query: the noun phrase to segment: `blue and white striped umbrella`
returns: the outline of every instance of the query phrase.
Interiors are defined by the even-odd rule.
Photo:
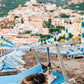
[[[39,45],[39,39],[38,41],[38,47]]]
[[[52,43],[52,36],[50,36],[50,40],[51,38],[50,43],[51,45]]]
[[[41,38],[40,40],[40,46],[41,44]]]
[[[48,43],[48,38],[46,36],[46,46]]]
[[[82,21],[81,24],[81,43],[84,44],[84,21]]]
[[[58,37],[58,32],[56,32],[56,40],[57,44],[59,40]]]
[[[42,45],[41,44],[41,40],[42,39],[38,40],[38,46]]]
[[[68,29],[66,27],[65,34],[66,32],[65,37],[65,42],[69,42],[69,40]]]
[[[43,46],[44,44],[44,38],[43,40]]]

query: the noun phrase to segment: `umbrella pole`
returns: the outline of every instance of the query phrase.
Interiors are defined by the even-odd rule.
[[[49,47],[47,47],[47,57],[48,67],[52,68],[51,67],[50,59],[49,52]]]

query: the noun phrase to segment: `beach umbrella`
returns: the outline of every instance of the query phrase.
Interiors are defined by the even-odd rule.
[[[52,43],[52,36],[50,36],[50,40],[51,38],[50,43],[51,45]]]
[[[48,43],[48,38],[46,36],[46,46]]]
[[[1,40],[3,40],[3,35],[1,35]]]
[[[58,32],[56,32],[56,40],[57,44],[59,39],[58,38]]]
[[[41,44],[41,38],[40,40],[40,46]]]
[[[66,35],[65,33],[65,42],[69,42],[69,40],[68,29],[66,27],[65,31]]]
[[[41,40],[42,39],[38,40],[38,46],[42,45],[41,44]]]
[[[43,40],[43,46],[44,44],[44,38]]]
[[[82,21],[81,24],[81,43],[84,44],[84,21]]]
[[[39,45],[39,39],[38,41],[38,47]]]
[[[5,52],[6,48],[5,50],[4,48],[4,54]],[[4,40],[5,41],[6,41],[5,37]],[[5,46],[7,45],[5,44],[4,44]]]

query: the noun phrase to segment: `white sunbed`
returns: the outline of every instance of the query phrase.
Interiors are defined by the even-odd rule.
[[[17,57],[14,53],[9,53],[11,54],[7,54],[6,57],[10,58],[8,59],[13,58],[18,62],[22,64],[26,64],[25,63],[21,58]]]
[[[13,62],[8,60],[9,59],[5,59],[4,62],[5,62],[11,66],[17,69],[18,70],[22,71],[27,70],[21,66],[16,64],[16,63]]]
[[[22,62],[24,65],[24,61],[21,60],[21,58],[17,57],[16,56],[17,60],[13,58],[13,54],[15,53],[11,52],[1,57],[2,59],[3,57],[2,61],[4,61],[13,67],[21,71],[25,70],[22,65],[23,64],[19,63]],[[3,68],[1,65],[1,70]],[[15,56],[14,55],[14,57],[15,57]],[[1,60],[0,59],[0,61],[1,61]],[[20,62],[19,62],[19,61],[20,61]]]

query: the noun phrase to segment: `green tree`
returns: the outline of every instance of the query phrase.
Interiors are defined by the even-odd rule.
[[[24,23],[23,17],[21,20],[21,23]]]
[[[64,14],[66,13],[61,13],[60,16],[62,18],[69,18],[71,16],[69,15]]]
[[[46,36],[49,40],[50,36],[51,35],[44,35],[40,34],[40,38],[46,38]]]
[[[56,41],[56,37],[55,36],[54,41]]]
[[[65,39],[65,35],[59,37],[59,42],[61,39]],[[72,38],[73,36],[73,34],[69,33],[69,38]]]
[[[49,29],[51,25],[51,18],[50,20],[49,18],[48,23]]]
[[[48,19],[48,22],[46,21],[43,22],[43,27],[46,28],[55,28],[54,25],[51,24],[51,19]]]
[[[73,36],[73,34],[69,33],[69,38],[72,38]]]
[[[29,34],[33,31],[26,31],[25,34]]]
[[[18,16],[15,16],[14,19],[19,18]]]

